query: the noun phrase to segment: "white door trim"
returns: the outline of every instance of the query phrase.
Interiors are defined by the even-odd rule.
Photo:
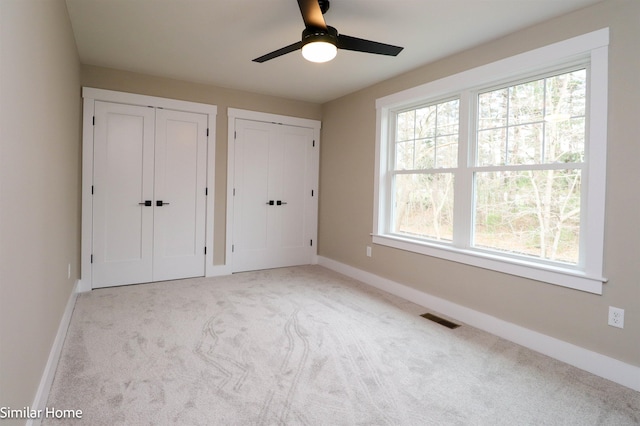
[[[92,266],[91,259],[93,218],[92,197],[93,171],[93,143],[94,135],[93,122],[95,101],[102,101],[142,106],[156,107],[203,114],[207,115],[207,124],[209,132],[207,143],[207,181],[208,193],[206,205],[206,244],[207,250],[205,272],[206,276],[213,275],[214,228],[215,170],[216,126],[217,106],[213,105],[114,91],[87,87],[83,87],[82,93],[83,99],[83,136],[82,173],[82,213],[81,236],[81,277],[78,291],[90,291],[92,287]]]
[[[317,248],[318,200],[319,158],[321,122],[316,120],[280,115],[239,109],[229,108],[227,113],[228,117],[227,195],[225,262],[223,266],[217,266],[216,275],[232,274],[232,254],[234,219],[233,199],[235,164],[235,154],[234,147],[236,126],[235,119],[241,119],[282,124],[291,126],[304,127],[313,129],[315,145],[313,168],[313,180],[312,184],[316,189],[313,199],[312,211],[314,212],[314,217],[310,219],[313,227],[312,231],[314,244],[314,263],[317,263]]]

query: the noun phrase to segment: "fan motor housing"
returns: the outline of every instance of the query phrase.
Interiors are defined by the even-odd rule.
[[[302,39],[303,45],[313,42],[317,42],[324,41],[332,44],[337,46],[338,31],[333,27],[327,25],[327,29],[309,27],[304,29],[302,33]]]

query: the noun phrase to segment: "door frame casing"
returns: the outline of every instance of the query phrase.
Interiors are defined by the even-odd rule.
[[[206,203],[205,242],[208,249],[205,258],[205,275],[209,276],[214,267],[213,263],[214,255],[214,232],[215,168],[216,128],[217,105],[212,105],[137,94],[100,89],[88,87],[82,87],[82,94],[83,99],[82,168],[81,255],[81,276],[78,287],[79,291],[92,291],[92,265],[91,260],[93,241],[93,205],[92,200],[94,143],[94,118],[96,101],[160,108],[197,113],[207,115],[208,136],[207,141],[207,175],[206,179],[208,191]]]
[[[319,161],[321,121],[296,117],[231,108],[228,108],[228,133],[227,166],[227,195],[225,259],[224,266],[216,271],[221,274],[229,274],[233,272],[232,255],[234,220],[234,202],[233,198],[235,167],[235,147],[236,119],[272,123],[313,129],[313,136],[315,148],[313,152],[314,156],[310,172],[312,176],[311,184],[314,190],[314,195],[311,202],[311,213],[313,217],[309,218],[311,238],[314,243],[314,248],[311,263],[316,265],[318,261],[317,248],[319,181]]]

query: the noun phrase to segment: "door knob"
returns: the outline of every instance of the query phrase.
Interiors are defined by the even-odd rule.
[[[283,202],[279,200],[277,201],[277,205],[286,205],[287,203],[288,202]]]
[[[270,200],[265,204],[270,205],[274,205],[275,201],[274,203],[274,200]]]
[[[160,207],[164,205],[168,205],[171,203],[165,202],[164,202],[161,200],[157,200],[156,202],[156,206]]]
[[[152,201],[150,200],[145,200],[144,202],[140,202],[139,205],[150,206],[152,206]]]

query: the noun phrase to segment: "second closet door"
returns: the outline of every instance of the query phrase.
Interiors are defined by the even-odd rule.
[[[238,119],[236,123],[234,195],[233,272],[299,265],[312,263],[314,251],[311,228],[313,217],[313,161],[313,129]]]

